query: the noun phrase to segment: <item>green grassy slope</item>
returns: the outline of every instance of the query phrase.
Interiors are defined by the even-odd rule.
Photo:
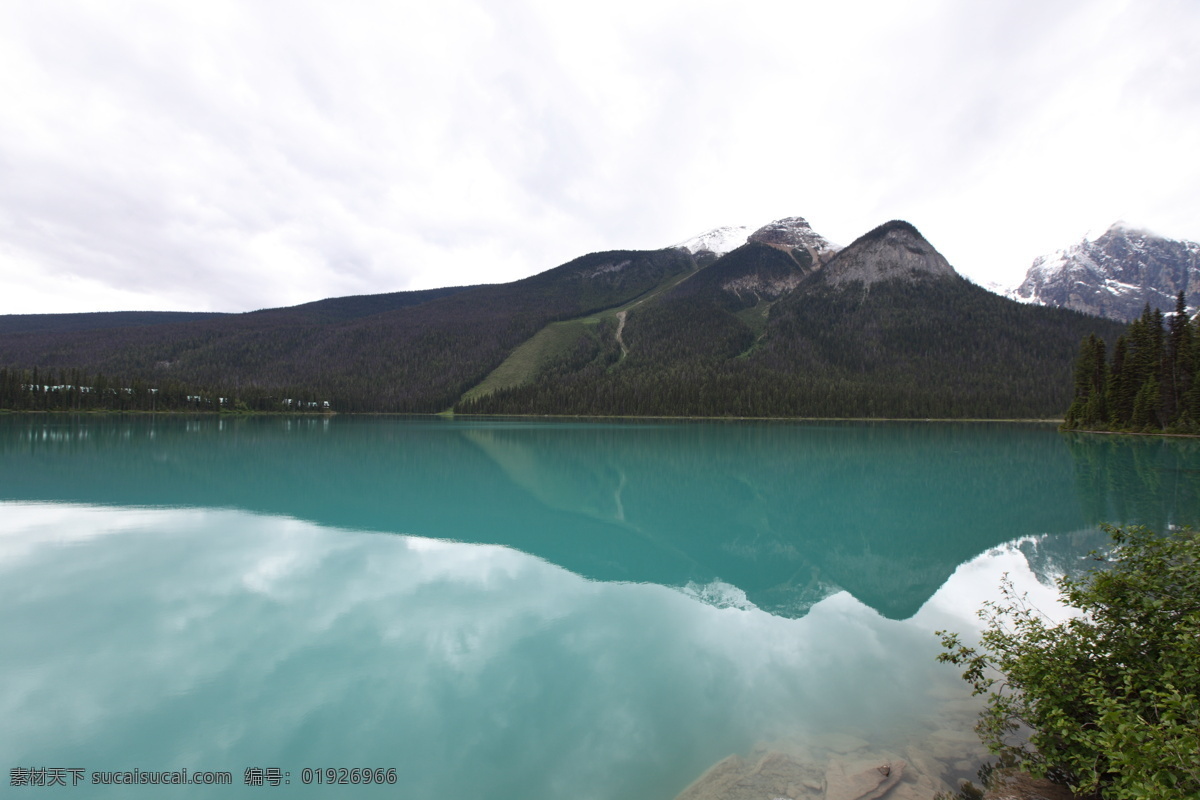
[[[669,291],[697,273],[691,271],[669,276],[660,284],[645,294],[620,305],[575,319],[550,323],[519,346],[494,370],[481,381],[463,394],[458,402],[467,403],[499,390],[515,388],[532,382],[549,366],[568,357],[581,340],[597,339],[604,323],[609,323],[613,336],[620,327],[620,315]]]

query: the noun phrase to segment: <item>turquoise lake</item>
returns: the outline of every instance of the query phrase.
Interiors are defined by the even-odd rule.
[[[541,421],[378,417],[72,417],[0,415],[0,755],[8,791],[16,770],[82,769],[79,786],[13,789],[13,796],[125,797],[673,798],[727,755],[752,760],[771,750],[817,765],[903,760],[910,766],[894,797],[916,796],[973,774],[984,755],[971,730],[978,704],[953,668],[937,663],[939,628],[973,634],[977,610],[1007,572],[1043,611],[1058,615],[1053,580],[1088,568],[1088,552],[1107,543],[1100,522],[1164,526],[1200,523],[1200,443],[1192,440],[1070,435],[1036,424]],[[93,772],[229,771],[228,786],[92,786]],[[395,769],[392,785],[316,785],[326,768]],[[282,785],[246,785],[257,768]]]

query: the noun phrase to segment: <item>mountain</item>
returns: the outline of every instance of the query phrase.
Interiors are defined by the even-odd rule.
[[[798,217],[789,217],[744,234],[741,228],[660,250],[594,252],[537,275],[507,284],[330,300],[291,308],[89,330],[65,322],[7,332],[0,317],[0,408],[193,407],[199,398],[231,397],[250,408],[277,409],[286,397],[329,402],[334,410],[355,411],[632,415],[1005,418],[1058,416],[1071,402],[1073,360],[1080,340],[1091,333],[1114,341],[1120,326],[1070,311],[1019,304],[969,284],[909,222],[890,221],[839,250]],[[130,389],[107,395],[79,393],[97,372]],[[33,383],[60,387],[58,396],[28,395]]]
[[[1020,304],[968,283],[909,222],[892,221],[864,235],[825,262],[807,263],[793,251],[751,240],[663,292],[626,311],[616,335],[602,326],[581,333],[567,354],[546,363],[530,381],[464,402],[459,410],[492,413],[547,413],[724,416],[913,417],[1054,417],[1070,403],[1071,370],[1080,339],[1092,333],[1113,341],[1121,326],[1073,312]]]
[[[751,241],[776,247],[788,253],[806,252],[811,263],[828,260],[839,248],[814,231],[803,217],[790,217],[774,221],[752,232],[747,226],[727,226],[716,228],[675,245],[698,257],[721,257]]]
[[[837,254],[821,273],[824,282],[832,286],[843,286],[857,282],[866,287],[891,280],[914,281],[925,279],[958,279],[958,274],[942,255],[935,250],[911,224],[901,221],[892,221],[873,230],[855,241],[852,246]]]
[[[1166,311],[1174,310],[1176,293],[1183,290],[1189,299],[1188,314],[1195,314],[1200,300],[1200,243],[1168,239],[1118,222],[1101,235],[1036,259],[1015,293],[1016,299],[1048,306],[1067,308],[1126,322],[1136,319],[1146,305]]]
[[[794,290],[803,277],[814,272],[833,257],[838,248],[813,230],[802,217],[791,217],[772,222],[750,233],[743,233],[747,228],[721,228],[690,241],[705,242],[704,248],[713,243],[712,235],[719,232],[724,237],[719,243],[725,252],[707,249],[691,250],[698,258],[709,256],[705,268],[671,293],[674,298],[702,297],[708,302],[727,309],[745,308],[775,299]],[[737,238],[726,233],[736,229],[741,235]]]

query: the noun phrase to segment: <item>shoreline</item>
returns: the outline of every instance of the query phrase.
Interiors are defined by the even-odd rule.
[[[542,414],[469,414],[450,411],[434,412],[342,412],[331,410],[308,412],[294,411],[116,410],[99,409],[77,410],[0,409],[0,415],[93,416],[125,415],[146,416],[213,416],[221,418],[272,417],[328,418],[336,416],[357,417],[433,417],[449,420],[461,418],[469,420],[582,421],[618,421],[625,422],[648,421],[693,422],[773,422],[784,423],[817,422],[886,423],[979,423],[1058,425],[1060,433],[1118,436],[1200,438],[1200,434],[1169,432],[1122,431],[1079,429],[1061,430],[1062,418],[1037,418],[853,417],[802,417],[707,416],[659,415],[564,415]]]
[[[1165,431],[1159,432],[1129,431],[1112,431],[1081,429],[1061,430],[1061,432],[1065,434],[1077,433],[1099,435],[1132,436],[1165,437],[1192,438],[1200,438],[1200,434],[1191,434]]]
[[[451,412],[390,412],[386,411],[360,412],[319,411],[315,412],[283,411],[127,410],[92,409],[87,410],[37,409],[0,409],[0,414],[68,415],[160,415],[223,416],[228,417],[273,416],[323,417],[336,416],[361,417],[381,416],[390,417],[427,417],[479,419],[563,420],[617,420],[722,421],[735,422],[748,421],[801,422],[884,422],[971,423],[1062,424],[1062,418],[1021,418],[853,417],[754,416],[624,415],[486,414],[471,414]]]

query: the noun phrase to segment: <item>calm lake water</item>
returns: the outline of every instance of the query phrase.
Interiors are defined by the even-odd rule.
[[[976,630],[975,612],[1007,571],[1041,608],[1057,614],[1053,578],[1087,568],[1087,551],[1106,543],[1098,522],[1181,524],[1200,522],[1200,444],[1155,438],[1064,436],[1044,425],[905,423],[626,423],[398,418],[79,418],[12,415],[0,418],[0,761],[8,790],[16,769],[82,768],[80,786],[22,792],[82,797],[672,798],[726,755],[754,758],[769,748],[811,761],[907,759],[913,790],[972,775],[982,755],[971,729],[977,705],[953,668],[937,664],[937,629]],[[185,770],[230,772],[231,786],[93,786],[92,772]],[[317,786],[330,767],[395,769],[395,785]],[[246,786],[247,770],[264,770],[267,786]]]

